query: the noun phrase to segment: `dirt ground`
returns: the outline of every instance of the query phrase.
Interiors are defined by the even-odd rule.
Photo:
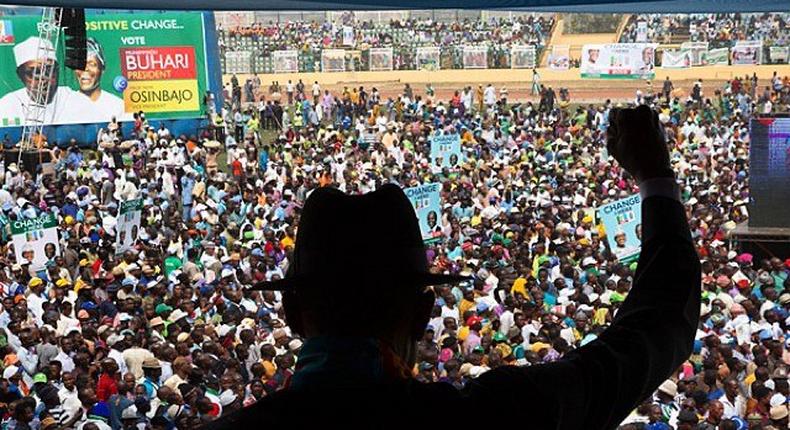
[[[538,99],[530,94],[532,70],[443,70],[431,72],[421,71],[318,73],[271,74],[259,76],[265,90],[272,81],[277,80],[283,86],[289,80],[296,82],[301,79],[309,90],[313,82],[318,81],[322,88],[335,92],[342,91],[344,87],[363,86],[368,90],[374,86],[386,97],[396,96],[402,92],[405,83],[409,83],[417,94],[423,94],[427,83],[431,83],[440,99],[448,100],[455,90],[460,90],[465,86],[492,83],[498,91],[503,85],[508,88],[509,100],[520,102]],[[622,101],[633,99],[638,88],[645,92],[647,88],[646,82],[641,80],[581,79],[578,69],[563,71],[539,69],[542,83],[557,90],[562,87],[569,88],[572,101],[583,103],[607,100]],[[775,70],[780,76],[790,75],[790,65],[763,66],[714,66],[685,69],[657,69],[653,91],[660,92],[662,80],[669,76],[680,95],[686,93],[697,78],[703,78],[703,89],[706,94],[712,94],[714,88],[721,88],[726,81],[735,77],[755,73],[763,84],[767,83]],[[251,75],[239,75],[238,80],[243,83]],[[229,82],[231,77],[225,74],[224,81]]]

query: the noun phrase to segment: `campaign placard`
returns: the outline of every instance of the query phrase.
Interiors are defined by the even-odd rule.
[[[446,134],[444,135],[434,135],[430,137],[431,155],[431,163],[437,167],[445,167],[452,168],[456,167],[463,161],[461,148],[460,137],[458,134]]]
[[[22,264],[30,264],[35,271],[44,268],[46,263],[60,254],[59,240],[57,227],[58,223],[54,214],[48,213],[34,219],[25,219],[13,221],[11,225],[12,240],[14,247],[17,263]]]
[[[629,197],[599,207],[597,211],[598,218],[603,223],[606,233],[607,241],[612,252],[620,261],[632,261],[637,258],[641,250],[642,231],[641,214],[641,198],[638,193]]]
[[[430,240],[435,238],[440,233],[441,205],[441,183],[431,183],[415,187],[405,189],[404,192],[414,208],[419,224],[423,240]]]
[[[122,254],[133,247],[139,235],[143,203],[143,199],[133,199],[121,203],[119,210],[116,232],[116,254]]]

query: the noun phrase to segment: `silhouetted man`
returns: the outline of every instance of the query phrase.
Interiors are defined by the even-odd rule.
[[[287,321],[292,330],[306,339],[288,387],[250,407],[214,423],[209,427],[234,430],[281,426],[289,428],[427,428],[475,428],[479,423],[490,427],[492,419],[485,411],[500,411],[503,423],[514,410],[529,429],[610,429],[616,427],[638,403],[646,398],[689,356],[699,316],[700,301],[700,268],[669,162],[669,156],[657,115],[644,105],[635,110],[613,110],[608,137],[609,152],[640,182],[643,210],[643,246],[632,289],[609,328],[595,340],[548,364],[527,367],[499,366],[473,379],[460,391],[448,383],[419,383],[412,377],[417,342],[422,338],[436,299],[430,286],[462,281],[461,277],[429,273],[417,220],[410,202],[398,187],[388,184],[364,196],[349,196],[330,188],[317,188],[305,202],[293,257],[285,279],[257,284],[256,289],[281,290]]]

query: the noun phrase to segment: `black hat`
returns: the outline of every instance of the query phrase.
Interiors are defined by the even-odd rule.
[[[678,418],[678,422],[683,423],[688,423],[697,424],[699,421],[697,414],[692,411],[684,409],[679,412]]]
[[[321,285],[326,281],[338,282],[346,280],[355,286],[364,285],[375,286],[384,282],[419,287],[465,281],[467,277],[430,273],[417,218],[412,205],[402,190],[397,185],[387,184],[375,191],[361,196],[348,195],[336,189],[327,187],[315,189],[306,201],[299,223],[296,244],[287,275],[284,279],[258,283],[251,289],[262,290],[288,290]]]

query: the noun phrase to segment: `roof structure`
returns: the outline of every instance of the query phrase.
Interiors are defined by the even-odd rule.
[[[773,12],[790,11],[790,1],[786,0],[529,0],[432,0],[427,3],[423,0],[222,0],[20,0],[13,0],[15,4],[22,6],[56,6],[107,9],[234,10],[287,10],[291,11],[322,10],[390,10],[419,9],[472,9],[557,12],[645,13],[715,13],[738,12]]]

